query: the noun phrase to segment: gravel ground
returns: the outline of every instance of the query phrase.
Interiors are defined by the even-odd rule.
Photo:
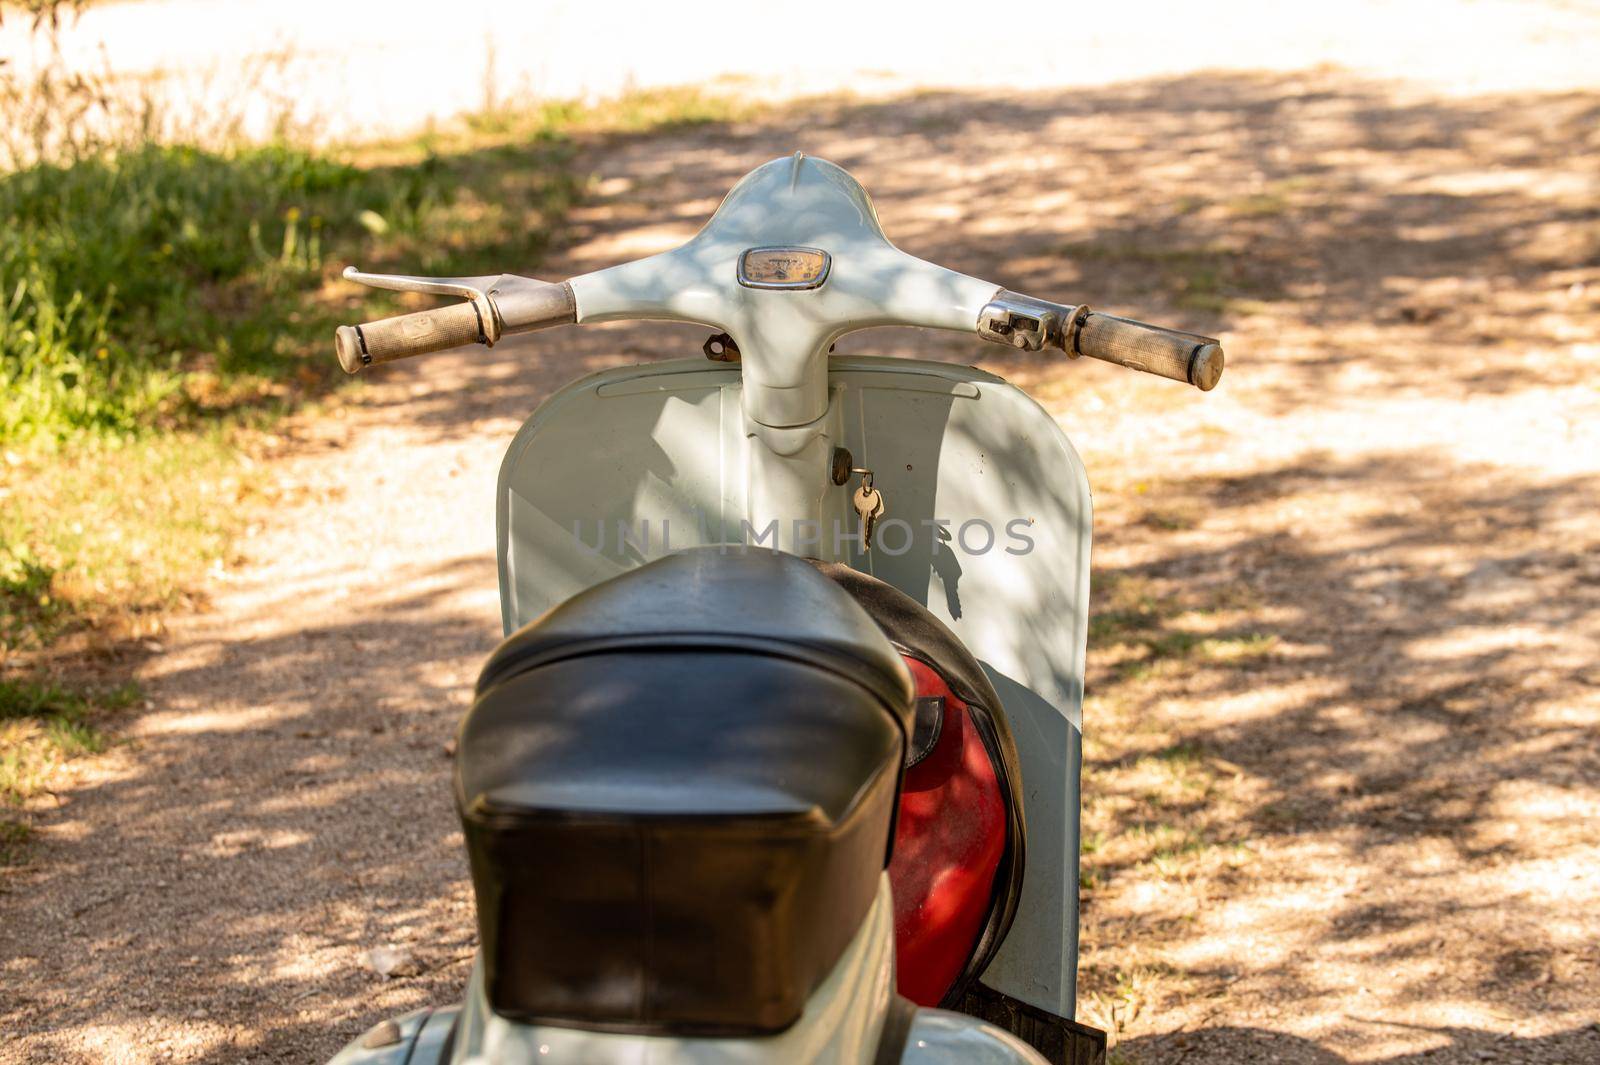
[[[741,172],[797,147],[846,165],[874,192],[888,233],[907,250],[1023,290],[1224,335],[1232,362],[1211,396],[1109,367],[1015,355],[945,335],[874,333],[848,348],[982,363],[1036,394],[1076,439],[1097,489],[1097,611],[1087,728],[1083,1019],[1115,1030],[1123,1062],[1600,1062],[1600,843],[1600,672],[1600,496],[1600,211],[1600,93],[1458,97],[1322,70],[1311,74],[1199,74],[1065,93],[931,92],[892,102],[821,104],[746,124],[616,138],[590,145],[583,161],[599,178],[545,276],[562,276],[663,248],[689,235]],[[473,947],[469,889],[448,793],[448,743],[480,660],[497,640],[491,492],[501,451],[532,405],[580,372],[697,350],[702,330],[628,326],[575,331],[387,368],[333,414],[293,424],[273,465],[282,489],[200,615],[180,619],[142,671],[153,705],[126,721],[123,745],[73,767],[30,867],[8,875],[0,910],[0,1062],[318,1062],[375,1019],[459,994]],[[375,947],[404,952],[387,979],[370,964]]]

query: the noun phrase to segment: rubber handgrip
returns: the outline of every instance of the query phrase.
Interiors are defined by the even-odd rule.
[[[356,373],[363,367],[483,341],[484,333],[477,308],[470,301],[450,306],[397,316],[355,326],[341,326],[336,330],[335,345],[340,364],[347,373]]]
[[[1224,364],[1224,352],[1216,339],[1159,327],[1100,313],[1089,313],[1079,326],[1075,339],[1076,353],[1191,384],[1205,392],[1214,388],[1220,379]]]

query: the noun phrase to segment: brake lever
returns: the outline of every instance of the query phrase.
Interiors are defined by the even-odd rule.
[[[398,291],[410,291],[441,295],[456,295],[471,299],[486,295],[502,275],[486,275],[462,277],[440,277],[371,273],[360,270],[353,266],[347,266],[342,273],[344,278],[370,287]]]
[[[509,275],[486,275],[459,277],[438,277],[369,273],[348,265],[341,275],[346,279],[370,287],[388,290],[460,297],[471,301],[478,311],[484,346],[492,347],[502,334],[503,323],[490,293]]]
[[[577,319],[576,302],[569,282],[549,282],[513,274],[454,277],[436,277],[367,273],[348,266],[342,273],[346,279],[375,288],[461,297],[470,301],[476,310],[481,324],[481,342],[490,347],[505,334],[512,335],[555,325],[575,323]]]

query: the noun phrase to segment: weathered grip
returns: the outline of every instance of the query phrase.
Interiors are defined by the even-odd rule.
[[[335,345],[340,364],[347,373],[353,374],[366,366],[484,341],[483,324],[474,303],[465,302],[446,307],[397,316],[355,326],[341,326],[336,330]]]
[[[1082,320],[1074,339],[1077,353],[1194,385],[1202,391],[1209,391],[1218,383],[1224,367],[1224,352],[1216,339],[1159,327],[1100,313],[1090,313]]]

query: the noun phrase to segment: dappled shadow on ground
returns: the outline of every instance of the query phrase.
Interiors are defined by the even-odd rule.
[[[1207,513],[1195,528],[1217,530],[1216,537],[1174,536],[1172,556],[1099,571],[1104,585],[1138,584],[1158,605],[1127,620],[1115,614],[1115,601],[1100,618],[1136,631],[1147,627],[1159,662],[1162,632],[1185,632],[1183,616],[1225,661],[1229,642],[1243,642],[1237,657],[1218,670],[1201,653],[1199,675],[1183,679],[1187,695],[1213,699],[1316,678],[1316,690],[1262,717],[1224,723],[1189,737],[1230,761],[1277,778],[1286,807],[1259,811],[1263,830],[1276,816],[1442,839],[1471,859],[1528,850],[1529,843],[1475,836],[1505,778],[1573,783],[1600,780],[1600,755],[1579,720],[1545,712],[1594,695],[1593,640],[1600,617],[1600,574],[1592,558],[1596,534],[1554,545],[1541,534],[1583,521],[1600,488],[1600,477],[1567,478],[1536,486],[1489,470],[1438,463],[1421,476],[1410,456],[1379,456],[1352,462],[1319,455],[1305,462],[1237,477],[1163,486],[1164,507],[1190,499]],[[1231,511],[1275,511],[1308,499],[1325,505],[1320,521],[1303,528],[1257,527],[1221,516]],[[1099,671],[1106,695],[1142,679],[1137,658]],[[1383,508],[1340,513],[1381,491]],[[1235,623],[1213,627],[1203,619],[1225,612]]]
[[[567,253],[541,274],[584,272],[669,247],[691,236],[737,179],[758,163],[798,148],[842,164],[869,187],[890,238],[909,251],[1009,287],[1206,332],[1225,331],[1238,353],[1229,385],[1247,389],[1256,408],[1281,416],[1340,391],[1438,395],[1497,394],[1572,383],[1593,370],[1600,312],[1600,208],[1582,159],[1600,145],[1600,95],[1584,94],[1447,99],[1333,73],[1270,75],[1218,73],[1059,93],[996,96],[938,91],[886,102],[817,101],[751,121],[694,127],[672,136],[619,135],[592,146],[593,194],[568,222]],[[621,326],[544,334],[480,356],[471,379],[494,388],[506,410],[515,411],[574,368],[697,353],[704,329]],[[1038,361],[954,335],[872,333],[840,346],[979,362],[1003,371],[1043,372]],[[484,396],[440,393],[408,414],[456,432]],[[484,261],[485,273],[517,265]]]
[[[1312,454],[1236,475],[1168,481],[1103,505],[1086,727],[1089,877],[1086,981],[1114,1027],[1119,1008],[1182,1008],[1188,1017],[1259,1015],[1294,1023],[1321,1016],[1341,1031],[1337,1046],[1393,1045],[1412,1029],[1365,1030],[1350,1017],[1435,1023],[1445,1008],[1476,1010],[1490,1022],[1558,1015],[1582,1019],[1595,979],[1591,922],[1572,909],[1594,899],[1592,817],[1600,805],[1600,760],[1593,743],[1600,691],[1593,665],[1600,638],[1600,533],[1587,517],[1600,476],[1541,478],[1426,453]]]
[[[1594,840],[1600,772],[1594,751],[1600,611],[1591,373],[1600,354],[1600,213],[1584,158],[1600,146],[1600,96],[1441,99],[1330,72],[1293,76],[1213,74],[1033,96],[932,93],[886,103],[820,102],[737,123],[606,139],[585,148],[595,181],[541,277],[572,275],[666,248],[690,236],[740,174],[796,147],[846,165],[870,188],[890,237],[910,252],[1023,291],[1225,336],[1233,362],[1212,396],[1097,365],[1020,355],[951,335],[876,332],[845,340],[840,349],[982,363],[1037,394],[1073,433],[1098,487],[1096,597],[1087,710],[1083,1019],[1118,1031],[1127,1060],[1347,1061],[1586,1061],[1594,1035],[1577,1024],[1596,998]],[[300,451],[352,485],[388,469],[394,512],[370,515],[361,500],[300,506],[284,517],[328,538],[328,552],[249,601],[253,630],[216,616],[185,635],[150,684],[156,707],[50,814],[40,857],[0,902],[0,1027],[18,1041],[0,1059],[69,1061],[86,1038],[108,1060],[317,1061],[377,1017],[455,996],[464,981],[474,932],[443,752],[497,628],[492,603],[456,591],[490,587],[493,458],[536,402],[586,370],[698,352],[703,328],[619,326],[547,334],[385,368],[357,395],[347,424],[303,426]],[[414,507],[481,499],[481,533],[393,545]],[[362,963],[366,949],[391,943],[414,954],[414,970],[382,981]],[[367,574],[346,595],[337,588],[340,566]],[[427,481],[477,477],[458,497]],[[343,505],[326,530],[310,517]]]
[[[1348,1059],[1302,1038],[1268,1030],[1225,1027],[1139,1038],[1122,1045],[1122,1051],[1144,1065],[1164,1065],[1177,1062],[1222,1060],[1241,1065],[1343,1065]],[[1422,1065],[1450,1059],[1525,1063],[1529,1065],[1575,1065],[1600,1059],[1600,1030],[1590,1026],[1539,1036],[1523,1038],[1487,1031],[1441,1026],[1414,1026],[1431,1044],[1426,1050],[1369,1060],[1381,1065]]]
[[[475,939],[465,868],[449,787],[449,744],[472,687],[470,668],[495,641],[493,620],[447,603],[461,582],[484,580],[482,560],[472,558],[398,572],[395,579],[426,590],[398,596],[332,624],[307,616],[301,626],[269,637],[230,639],[225,631],[189,650],[188,664],[167,671],[154,690],[176,724],[143,728],[117,755],[118,765],[66,794],[48,852],[5,905],[22,911],[3,939],[8,1039],[27,1037],[37,1060],[80,1061],[65,1033],[104,1030],[103,1060],[120,1060],[130,1036],[149,1039],[149,1060],[317,1061],[379,1016],[454,998],[464,983]],[[397,947],[411,957],[387,982],[373,972],[366,954],[374,947]],[[292,613],[323,590],[315,577],[302,588],[284,590],[266,609]],[[136,971],[109,985],[105,975],[132,954]],[[351,654],[370,668],[351,675]]]

